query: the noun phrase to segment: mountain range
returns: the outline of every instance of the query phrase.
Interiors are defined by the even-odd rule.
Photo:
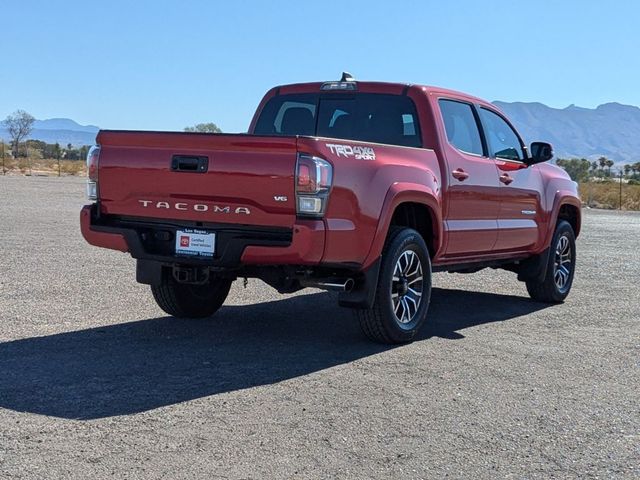
[[[572,105],[562,109],[552,108],[541,103],[507,102],[495,101],[494,103],[508,116],[527,143],[538,140],[550,142],[554,145],[556,156],[561,158],[582,157],[594,159],[604,155],[618,163],[632,163],[640,161],[640,108],[618,103],[606,103],[593,109],[583,108]],[[81,125],[70,119],[64,118],[55,118],[44,120],[36,120],[29,138],[64,145],[71,144],[75,146],[93,144],[99,128],[92,125]],[[0,137],[6,141],[9,137],[8,132],[0,124]]]
[[[555,109],[540,103],[527,103],[519,102],[509,103],[497,101],[493,103],[508,116],[527,143],[538,140],[553,143],[556,158],[583,158],[594,159],[604,156],[618,163],[634,163],[640,161],[640,107],[616,103],[606,103],[593,109],[583,108],[571,105],[563,109]]]
[[[53,118],[44,120],[36,120],[33,125],[33,129],[28,138],[31,139],[43,141],[47,143],[58,143],[64,146],[71,143],[73,146],[90,145],[94,145],[96,135],[100,128],[92,125],[81,125],[71,119],[65,118]],[[9,142],[10,136],[5,128],[0,124],[0,138]]]

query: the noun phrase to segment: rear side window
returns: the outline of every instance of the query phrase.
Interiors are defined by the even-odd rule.
[[[516,133],[506,121],[499,115],[485,108],[480,108],[480,116],[482,121],[490,152],[491,157],[517,161],[523,161],[524,155],[521,143]]]
[[[278,95],[268,102],[259,117],[254,133],[260,135],[308,135],[414,147],[421,147],[421,141],[417,114],[413,101],[406,96],[377,94],[333,94]]]
[[[484,155],[481,138],[477,122],[471,105],[453,100],[440,99],[439,104],[448,140],[454,147],[463,152],[479,155]]]
[[[315,122],[317,103],[317,95],[309,94],[297,95],[277,96],[273,98],[267,103],[262,111],[255,128],[255,134],[262,135],[313,135],[315,130]]]

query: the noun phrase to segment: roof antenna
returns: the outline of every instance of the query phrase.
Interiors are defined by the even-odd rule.
[[[355,81],[354,77],[348,72],[343,72],[342,75],[340,82],[351,82]]]

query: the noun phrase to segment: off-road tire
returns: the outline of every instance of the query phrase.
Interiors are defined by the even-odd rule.
[[[550,247],[549,257],[545,276],[542,281],[530,280],[526,282],[526,287],[531,298],[537,301],[549,303],[560,303],[564,301],[571,289],[575,271],[576,259],[575,234],[572,227],[567,221],[561,220],[556,227]],[[562,265],[568,270],[566,281],[561,288],[556,282],[558,270]],[[567,258],[562,256],[560,251],[566,244],[570,257],[569,262],[559,266],[559,263]]]
[[[358,309],[354,310],[363,332],[368,338],[376,342],[386,344],[398,344],[412,341],[427,317],[431,291],[431,264],[428,249],[424,240],[418,232],[412,229],[395,227],[390,231],[382,253],[381,266],[376,289],[374,304],[371,309]],[[420,301],[414,314],[404,323],[398,319],[397,314],[394,310],[394,301],[397,307],[398,297],[392,297],[401,286],[398,282],[394,281],[394,271],[397,271],[399,259],[406,252],[413,252],[420,262],[422,277]],[[403,305],[403,320],[405,314]],[[417,258],[410,254],[412,258]]]
[[[153,296],[158,306],[169,315],[180,318],[203,318],[212,316],[222,305],[228,296],[232,280],[226,279],[213,279],[208,283],[201,285],[185,284],[176,282],[172,276],[165,276],[159,285],[151,286]]]

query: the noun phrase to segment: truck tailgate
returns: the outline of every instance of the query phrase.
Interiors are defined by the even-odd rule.
[[[105,214],[137,217],[264,226],[291,227],[295,220],[294,172],[296,163],[296,138],[267,136],[156,132],[101,131],[96,139],[101,146],[98,174],[100,205],[100,211]]]

